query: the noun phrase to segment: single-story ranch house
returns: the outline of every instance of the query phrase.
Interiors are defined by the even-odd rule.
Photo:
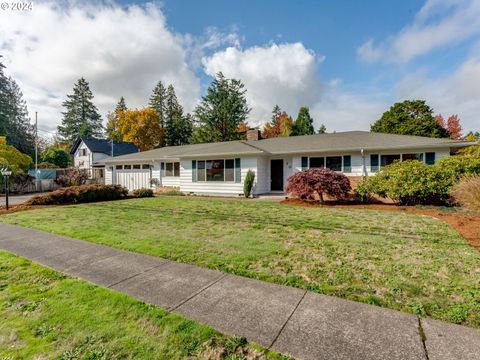
[[[272,192],[283,192],[286,186],[287,178],[295,172],[310,168],[325,167],[341,172],[352,178],[372,175],[385,166],[397,160],[415,159],[430,164],[463,148],[473,144],[463,141],[444,139],[354,131],[291,137],[260,139],[258,130],[249,130],[246,140],[167,147],[104,159],[98,165],[105,165],[105,184],[120,184],[131,190],[144,187],[178,187],[183,193],[218,195],[242,195],[245,175],[250,168],[255,174],[254,195]]]

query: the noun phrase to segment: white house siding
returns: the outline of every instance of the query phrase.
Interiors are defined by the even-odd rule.
[[[180,165],[180,190],[185,193],[205,194],[212,195],[223,195],[227,196],[243,194],[243,186],[245,177],[248,170],[252,170],[257,174],[257,157],[241,157],[240,163],[241,169],[241,183],[231,182],[192,182],[192,160],[206,160],[214,158],[202,158],[204,157],[196,159],[181,160]],[[234,156],[225,157],[221,156],[217,156],[215,159],[227,158],[234,158]],[[254,190],[254,194],[258,193],[255,185]]]
[[[269,193],[270,189],[270,159],[267,157],[261,156],[257,158],[256,184],[254,191],[255,194]]]
[[[78,147],[74,155],[74,166],[83,169],[91,169],[92,163],[92,154],[91,152],[88,148],[83,141],[82,141],[80,145]],[[87,150],[86,151],[86,155],[84,156],[80,155],[83,149]]]

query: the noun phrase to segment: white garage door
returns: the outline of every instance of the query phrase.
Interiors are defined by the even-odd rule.
[[[150,188],[150,184],[151,174],[150,169],[124,169],[118,170],[118,168],[115,172],[115,179],[114,183],[121,185],[125,187],[130,191],[137,189],[144,188]]]

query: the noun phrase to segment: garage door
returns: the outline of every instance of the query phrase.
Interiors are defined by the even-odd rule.
[[[151,174],[150,169],[115,169],[115,179],[114,183],[121,185],[125,187],[131,191],[136,189],[145,188],[150,188],[150,184]]]

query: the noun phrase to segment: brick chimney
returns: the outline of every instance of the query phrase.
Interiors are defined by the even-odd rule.
[[[248,129],[246,133],[247,140],[260,140],[261,138],[261,134],[260,130],[250,128],[252,129]]]

